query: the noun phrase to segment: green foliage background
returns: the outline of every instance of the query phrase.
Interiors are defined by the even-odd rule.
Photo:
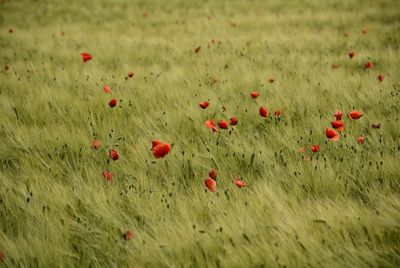
[[[399,78],[400,4],[395,0],[264,1],[122,1],[88,0],[54,1],[2,0],[0,6],[0,246],[6,257],[0,267],[350,267],[399,267],[400,263]],[[347,113],[355,108],[365,114],[359,121],[350,121],[346,116],[346,128],[339,142],[326,141],[325,132],[337,108]],[[204,120],[228,119],[235,115],[239,121],[237,126],[216,135],[204,126]],[[165,159],[155,160],[150,151],[152,139],[160,139],[174,145],[171,152]],[[218,194],[205,190],[204,181],[211,168],[219,170]],[[283,119],[262,119],[257,113],[262,104],[272,112],[283,108]],[[108,162],[108,150],[113,147],[121,152],[121,160]],[[234,184],[234,178],[242,178],[249,186],[239,190]],[[115,175],[111,184],[102,177],[103,170],[110,170]],[[90,52],[95,59],[83,64],[80,52]],[[97,151],[91,148],[92,139],[100,139],[104,145]],[[133,230],[136,236],[130,241],[123,241],[122,233]],[[112,97],[120,100],[120,106],[112,109],[107,104]],[[321,144],[321,151],[315,155],[310,152],[311,144]],[[198,102],[210,100],[210,107],[205,110],[198,108]],[[111,96],[101,90],[106,83],[114,89]],[[368,71],[362,66],[370,59],[375,66]],[[357,136],[366,136],[365,145],[357,144]],[[254,101],[250,96],[254,89],[262,95]],[[371,129],[372,123],[382,123],[381,129]],[[133,79],[127,78],[128,70],[137,73]],[[356,56],[350,60],[346,54],[355,50]],[[383,83],[376,80],[379,74],[386,75]],[[305,155],[299,151],[304,145],[308,149]],[[267,83],[272,76],[277,82]],[[199,54],[193,51],[200,46]]]

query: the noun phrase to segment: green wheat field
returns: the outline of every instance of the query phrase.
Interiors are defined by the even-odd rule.
[[[268,0],[264,1],[114,0],[0,0],[0,267],[349,267],[400,267],[400,3],[395,0]],[[151,143],[158,139],[171,150],[159,158]],[[340,131],[332,126],[337,111],[343,112],[344,130]],[[358,121],[348,116],[353,110],[362,113]],[[218,171],[217,180],[208,179],[210,170]],[[326,136],[330,130],[340,140],[334,141]],[[268,109],[268,116],[260,116],[260,106]],[[221,127],[220,120],[227,120],[228,129]],[[205,110],[199,106],[200,102],[210,103]],[[238,120],[236,125],[228,124],[233,116]],[[120,159],[112,160],[112,148]],[[214,132],[210,127],[211,118],[215,123]],[[257,99],[251,96],[251,92],[259,92]],[[114,108],[109,106],[112,99],[117,102]],[[89,53],[84,60],[81,53]]]

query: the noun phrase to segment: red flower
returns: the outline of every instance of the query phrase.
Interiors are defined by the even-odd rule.
[[[152,152],[154,156],[158,159],[158,158],[162,158],[168,154],[171,150],[171,145],[168,143],[164,143],[158,144],[154,146],[154,142],[153,145]]]
[[[337,111],[334,115],[336,118],[336,120],[342,120],[343,112],[341,111]]]
[[[152,143],[152,148],[153,150],[155,146],[160,145],[163,143],[159,140],[153,140]]]
[[[352,51],[348,53],[349,58],[351,59],[355,56],[355,52]]]
[[[102,175],[103,175],[104,178],[108,181],[112,181],[113,174],[111,172],[107,171],[103,171]]]
[[[237,125],[238,121],[239,120],[235,117],[231,117],[233,118],[230,118],[230,125],[234,126]]]
[[[129,72],[128,73],[128,77],[130,78],[134,77],[135,73],[131,71]]]
[[[370,61],[366,61],[368,62],[364,65],[365,69],[371,69],[373,67],[373,63]]]
[[[239,180],[241,179],[237,179],[236,178],[235,183],[238,188],[241,188],[247,186],[246,182]]]
[[[280,117],[283,113],[283,110],[278,110],[274,112],[274,114],[276,117]]]
[[[114,107],[116,106],[118,101],[116,100],[118,99],[113,99],[109,102],[109,106],[113,108]]]
[[[214,193],[218,191],[216,189],[217,183],[217,182],[211,178],[207,178],[205,181],[205,185],[208,190]]]
[[[257,98],[260,94],[259,92],[255,91],[251,93],[251,95],[253,98]]]
[[[339,131],[343,131],[345,126],[345,125],[344,121],[340,120],[336,120],[331,122],[332,127],[338,130]]]
[[[350,118],[356,120],[362,117],[363,115],[363,113],[359,111],[353,110],[355,111],[353,111],[349,113]]]
[[[214,180],[216,180],[218,175],[218,174],[217,170],[213,169],[209,172],[209,177],[213,179]]]
[[[264,117],[268,117],[269,113],[268,109],[267,108],[263,106],[264,107],[260,107],[259,112],[260,116]]]
[[[340,137],[338,132],[332,129],[328,128],[326,130],[326,134],[327,138],[332,139],[330,140],[335,141],[339,140]]]
[[[114,160],[114,161],[119,159],[120,157],[119,152],[115,149],[111,149],[109,153],[111,159]]]
[[[0,251],[0,262],[4,262],[6,257],[5,256],[4,252],[2,251]]]
[[[270,78],[269,80],[268,78],[268,82],[272,84],[273,82],[274,84],[275,80],[274,78]]]
[[[209,119],[211,120],[207,120],[205,123],[206,127],[212,129],[214,133],[218,132],[218,130],[215,123],[213,119]]]
[[[315,153],[319,151],[320,150],[320,146],[318,145],[312,145],[311,149],[313,153]]]
[[[112,90],[110,86],[106,85],[103,87],[103,91],[106,93],[112,93]]]
[[[219,127],[222,129],[227,129],[229,128],[229,124],[228,121],[223,120],[219,120],[218,123]]]
[[[361,136],[357,138],[357,140],[359,144],[363,144],[365,141],[365,137],[364,137]]]
[[[202,109],[206,109],[209,105],[209,102],[203,101],[205,102],[200,102],[199,105]]]
[[[384,80],[384,76],[385,75],[381,74],[378,76],[378,80],[382,82]]]
[[[89,61],[93,59],[93,56],[89,53],[84,52],[79,54],[82,56],[83,62],[87,63],[85,62]]]
[[[131,240],[134,236],[135,235],[133,231],[130,230],[126,231],[123,235],[123,239],[127,241]]]
[[[92,148],[96,149],[96,150],[101,147],[102,143],[100,140],[94,140],[92,143]]]

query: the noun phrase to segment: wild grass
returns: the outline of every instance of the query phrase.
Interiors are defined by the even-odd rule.
[[[400,135],[399,131],[400,57],[400,7],[395,0],[263,1],[108,1],[102,0],[72,1],[2,1],[0,5],[0,217],[0,250],[5,257],[0,267],[400,267]],[[338,108],[346,114],[355,108],[365,114],[360,120],[352,121],[345,115],[346,127],[339,142],[327,141],[325,132]],[[215,134],[203,124],[208,119],[228,119],[233,116],[238,117],[239,125]],[[150,150],[153,139],[172,143],[172,150],[165,158],[156,160]],[[212,167],[219,171],[218,193],[211,193],[203,185]],[[257,114],[261,105],[267,106],[272,114],[266,121]],[[109,148],[117,148],[122,156],[118,161],[109,161]],[[235,186],[233,178],[242,178],[249,186],[240,189]],[[91,52],[93,60],[83,64],[80,52]],[[128,229],[136,233],[132,240],[126,241],[121,237]],[[115,174],[111,183],[101,176],[105,169]],[[100,139],[104,145],[98,150],[91,149],[93,139]],[[120,100],[118,107],[110,108],[107,104],[112,97]],[[312,144],[320,144],[321,150],[314,155],[310,150]],[[203,111],[197,103],[208,100],[211,104]],[[112,95],[103,93],[104,84],[113,87]],[[273,111],[284,110],[281,120],[274,118]],[[367,59],[374,63],[372,70],[363,69]],[[254,89],[262,95],[254,100],[249,95]],[[359,136],[366,136],[365,144],[356,143]],[[381,129],[372,129],[372,123],[381,123]],[[135,78],[126,78],[129,71],[135,71]],[[355,50],[356,55],[352,60],[346,55]],[[376,80],[379,74],[386,76],[383,82]],[[273,84],[267,83],[270,77],[277,79]],[[304,146],[308,149],[305,154],[299,151]]]

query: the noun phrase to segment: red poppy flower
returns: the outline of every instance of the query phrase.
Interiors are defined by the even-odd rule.
[[[353,110],[355,111],[353,111],[349,113],[350,118],[356,120],[362,117],[363,115],[363,113],[359,111]]]
[[[116,106],[118,101],[116,100],[118,99],[113,99],[109,102],[109,106],[113,108],[114,107]]]
[[[205,123],[206,127],[212,129],[214,133],[218,132],[218,130],[215,123],[213,119],[209,119],[211,120],[207,120]]]
[[[348,53],[349,58],[351,59],[355,56],[355,52],[353,51],[352,51]]]
[[[133,231],[130,230],[126,231],[123,235],[123,239],[127,241],[131,240],[134,236],[135,235]]]
[[[103,87],[103,91],[106,93],[112,93],[112,90],[110,86],[106,85]]]
[[[333,141],[335,141],[339,140],[340,137],[338,132],[332,129],[328,128],[326,130],[326,134],[327,138],[328,138]]]
[[[120,157],[119,152],[115,149],[111,149],[109,153],[111,159],[115,161],[119,159]]]
[[[373,63],[370,61],[366,61],[368,62],[364,65],[365,69],[371,69],[373,67]]]
[[[102,143],[100,140],[94,140],[92,143],[92,148],[96,149],[96,150],[101,147]]]
[[[357,138],[357,140],[359,144],[363,144],[365,141],[365,137],[364,137],[361,136]]]
[[[93,57],[90,53],[84,52],[79,54],[82,56],[83,62],[87,63],[85,62],[89,61],[93,59]]]
[[[155,157],[158,158],[162,158],[168,154],[171,150],[171,145],[168,143],[163,143],[158,145],[157,145],[152,148],[152,152]]]
[[[209,177],[213,179],[214,180],[216,180],[218,175],[218,174],[217,170],[213,169],[209,172]]]
[[[259,92],[255,91],[251,93],[251,95],[253,98],[257,98],[260,94]]]
[[[134,77],[135,73],[131,71],[129,72],[128,73],[128,77],[130,78]]]
[[[239,120],[235,117],[231,117],[233,118],[230,118],[230,125],[234,126],[237,125],[238,121]]]
[[[342,120],[343,112],[341,111],[337,111],[334,115],[336,118],[336,120]]]
[[[282,116],[283,112],[283,110],[278,110],[274,112],[274,114],[277,118],[278,117]]]
[[[385,75],[381,74],[378,76],[378,80],[382,82],[384,80],[384,76]]]
[[[227,129],[229,128],[229,124],[228,121],[223,120],[219,120],[218,123],[219,127],[222,129]]]
[[[202,109],[206,109],[209,105],[209,102],[203,101],[205,102],[200,102],[199,105]]]
[[[208,190],[214,193],[218,191],[216,189],[217,183],[217,182],[211,178],[207,178],[205,181],[205,185]]]
[[[315,153],[319,151],[320,150],[320,146],[318,145],[312,145],[311,149],[313,153]]]
[[[112,181],[113,174],[111,172],[107,171],[103,171],[102,175],[103,175],[104,178],[108,181]]]
[[[269,113],[268,109],[267,108],[263,106],[264,107],[260,107],[259,112],[260,116],[264,117],[268,117]]]
[[[274,84],[275,80],[274,78],[270,78],[269,80],[268,78],[268,82],[272,84],[273,82]]]
[[[152,150],[155,146],[160,145],[163,143],[159,140],[153,140],[152,143]]]
[[[338,130],[339,131],[343,131],[345,126],[345,125],[344,121],[340,120],[336,120],[331,122],[332,127]]]
[[[4,252],[2,251],[0,251],[0,262],[4,262],[6,257],[5,256]]]
[[[239,180],[241,179],[237,179],[236,178],[235,183],[238,188],[241,188],[247,186],[246,182]]]

